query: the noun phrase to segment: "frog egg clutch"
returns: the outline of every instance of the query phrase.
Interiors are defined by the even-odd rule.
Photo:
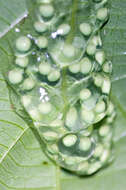
[[[15,56],[14,63],[8,73],[8,81],[20,95],[21,102],[27,112],[32,119],[35,127],[41,136],[45,144],[45,151],[48,156],[60,166],[79,175],[91,175],[111,161],[113,129],[112,124],[115,117],[115,109],[110,99],[111,81],[112,66],[111,62],[107,60],[106,55],[102,47],[102,40],[100,34],[101,27],[105,24],[109,17],[109,12],[107,0],[91,0],[83,2],[81,1],[76,2],[70,0],[66,2],[58,0],[38,0],[36,11],[35,9],[36,16],[33,23],[34,32],[29,35],[20,35],[15,42]]]

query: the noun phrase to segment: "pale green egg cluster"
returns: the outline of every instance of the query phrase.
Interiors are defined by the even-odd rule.
[[[102,46],[102,41],[100,33],[102,27],[109,17],[109,13],[107,0],[93,0],[84,2],[78,1],[79,6],[76,12],[76,17],[71,16],[73,13],[73,2],[68,0],[68,10],[64,11],[65,2],[58,0],[38,0],[37,4],[36,15],[33,22],[34,34],[25,36],[21,35],[16,39],[15,44],[16,52],[13,67],[8,73],[8,78],[11,85],[17,90],[20,95],[22,104],[29,115],[32,119],[35,127],[41,136],[46,146],[46,154],[53,160],[62,167],[79,175],[91,175],[111,161],[113,128],[112,124],[115,117],[115,109],[110,99],[112,64],[107,58]],[[78,9],[82,11],[82,15],[78,15]],[[89,11],[87,13],[87,7],[89,7]]]

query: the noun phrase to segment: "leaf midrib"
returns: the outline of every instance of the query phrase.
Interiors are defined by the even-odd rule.
[[[18,142],[22,137],[24,134],[29,128],[28,125],[23,131],[17,138],[10,146],[8,149],[4,154],[0,160],[0,164],[1,164],[9,153],[12,149]]]

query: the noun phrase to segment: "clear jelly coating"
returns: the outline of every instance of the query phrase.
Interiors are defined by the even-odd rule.
[[[46,154],[60,166],[79,175],[90,175],[96,172],[110,161],[112,149],[112,140],[113,130],[112,125],[115,115],[115,110],[113,105],[110,100],[111,80],[112,64],[107,58],[102,45],[102,40],[100,34],[101,27],[105,24],[109,17],[109,13],[107,0],[74,1],[48,0],[38,0],[37,7],[34,11],[36,15],[33,20],[32,33],[25,36],[19,32],[19,36],[15,41],[15,57],[13,66],[8,72],[8,80],[15,90],[20,94],[21,102],[27,112],[33,121],[35,127],[38,131],[46,145]]]

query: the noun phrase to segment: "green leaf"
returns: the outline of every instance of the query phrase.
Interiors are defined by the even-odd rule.
[[[22,190],[84,190],[90,190],[108,190],[115,189],[113,190],[125,189],[126,183],[126,166],[125,162],[126,158],[126,137],[125,139],[126,133],[126,90],[125,86],[126,82],[126,54],[125,50],[126,44],[125,38],[126,30],[126,24],[125,20],[126,16],[126,0],[111,0],[111,17],[109,22],[103,30],[104,47],[107,55],[113,61],[113,78],[112,76],[113,86],[111,96],[117,110],[117,117],[114,124],[115,130],[115,134],[114,139],[115,143],[114,162],[109,166],[91,177],[78,177],[72,174],[63,171],[56,166],[44,154],[39,135],[20,117],[14,112],[13,106],[10,102],[8,89],[2,75],[0,75],[0,190],[16,190],[14,189]],[[0,40],[0,70],[3,70],[8,64],[13,62],[13,54],[11,46],[11,43],[14,39],[16,34],[11,30],[7,35]],[[26,35],[29,30],[30,21],[25,21],[27,26],[23,31]],[[16,6],[19,2],[22,3],[22,9],[25,5],[23,1],[13,0]],[[0,0],[0,10],[2,9],[4,1]],[[9,0],[6,0],[6,6],[12,6]],[[0,23],[0,32],[4,28],[4,24]],[[0,14],[4,15],[0,11]],[[13,20],[11,23],[16,21]],[[9,18],[9,16],[5,15]]]
[[[4,1],[5,0],[0,0],[0,37],[1,37],[11,29],[18,23],[26,16],[28,12],[26,8],[25,0],[19,1],[21,0],[10,0],[12,1],[8,0]]]
[[[5,189],[35,189],[33,190],[42,189],[52,190],[55,189],[56,183],[57,170],[56,166],[49,161],[45,155],[42,150],[42,146],[38,140],[39,137],[34,130],[34,133],[25,122],[18,116],[14,113],[13,108],[9,101],[8,92],[5,82],[1,75],[0,80],[0,136],[0,189],[4,190]]]

